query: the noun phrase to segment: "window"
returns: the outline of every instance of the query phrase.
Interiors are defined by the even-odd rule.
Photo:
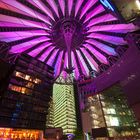
[[[115,109],[111,108],[110,108],[108,109],[107,110],[107,114],[116,114],[116,113]]]

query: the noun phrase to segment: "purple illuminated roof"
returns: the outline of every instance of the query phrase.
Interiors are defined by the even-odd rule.
[[[73,67],[74,75],[77,79],[80,75],[88,76],[90,72],[95,71],[99,72],[105,68],[111,65],[110,59],[116,60],[118,58],[118,54],[117,50],[118,46],[123,48],[128,46],[124,38],[127,32],[131,32],[138,29],[132,24],[125,24],[121,23],[118,19],[107,11],[98,0],[0,0],[0,41],[6,41],[11,48],[10,53],[26,53],[50,65],[55,68],[55,74],[56,78],[64,69],[71,67],[72,69]]]

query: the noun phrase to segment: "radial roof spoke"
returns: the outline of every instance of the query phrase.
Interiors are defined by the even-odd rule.
[[[52,8],[57,16],[58,17],[59,17],[58,8],[54,0],[47,0],[47,4],[48,2],[49,4]]]
[[[68,0],[68,9],[69,17],[71,15],[73,3],[73,0]]]
[[[32,47],[28,49],[25,51],[23,52],[25,53],[29,53],[34,50],[39,48],[42,44],[46,43],[46,41],[42,41],[44,42],[40,42],[36,44]]]
[[[81,15],[80,16],[80,20],[88,10],[98,1],[96,0],[93,1],[89,0],[88,1],[84,6],[82,9]]]
[[[68,4],[68,0],[65,0],[65,17],[69,17]]]
[[[131,23],[127,24],[122,23],[120,20],[106,9],[99,0],[0,0],[0,41],[6,42],[10,47],[10,53],[24,53],[29,55],[41,61],[54,67],[55,71],[55,76],[57,77],[61,74],[66,78],[69,74],[73,74],[76,79],[77,79],[82,75],[89,77],[89,73],[92,71],[101,71],[102,67],[110,64],[109,58],[117,57],[118,53],[117,46],[127,46],[127,41],[123,39],[127,33],[139,30],[140,28]]]
[[[64,67],[64,63],[66,52],[67,51],[63,51],[63,54],[62,59],[60,63],[60,73],[61,73]]]
[[[30,8],[30,10],[31,8],[35,16],[36,17],[49,25],[51,25],[50,19],[51,20],[44,12],[45,11],[40,10],[40,8],[36,7],[36,5],[32,2],[34,1],[29,1],[28,3],[28,0],[25,1],[21,0],[17,0],[18,2]]]
[[[89,70],[87,65],[84,59],[79,50],[80,49],[76,50],[77,55],[79,59],[80,65],[82,69],[83,73],[83,75],[88,75],[89,74]],[[81,62],[82,62],[82,63],[81,64]]]
[[[42,36],[34,36],[32,37],[31,37],[19,40],[13,41],[8,43],[9,46],[12,46],[20,44],[25,42],[30,41],[34,39],[36,39]]]
[[[96,62],[99,66],[101,63],[99,59],[98,61],[98,58],[89,50],[90,49],[85,47],[86,50],[90,55]]]
[[[65,0],[58,0],[60,7],[61,10],[63,14],[64,17],[65,13]]]
[[[63,8],[61,10],[61,6],[63,2],[64,1],[60,0],[63,1],[59,3],[59,0],[55,0],[55,2],[58,8],[59,17],[60,19],[63,18],[64,14],[62,10]],[[63,7],[63,6],[62,5],[62,7]]]
[[[59,55],[57,61],[56,59],[56,63],[54,67],[55,73],[55,77],[58,77],[60,74],[62,70],[61,71],[61,66],[63,57],[64,51],[61,51]],[[58,59],[59,59],[59,60],[58,61]],[[60,60],[61,60],[61,61],[60,62]]]
[[[103,51],[93,44],[93,41],[87,41],[88,44],[92,46],[95,50],[99,52],[106,57],[108,57],[108,54]]]
[[[102,12],[105,11],[105,10],[102,5],[101,5],[98,3],[97,2],[95,9],[94,7],[91,11],[90,10],[86,16],[85,21],[84,19],[84,23],[88,21],[96,15],[97,15]]]
[[[30,55],[34,57],[38,55],[40,52],[41,51],[49,46],[52,44],[45,41],[45,42],[42,43],[41,41],[40,44],[38,44],[38,46],[33,46],[34,47],[29,49],[29,50],[27,50],[27,52]],[[36,48],[35,47],[36,47]],[[33,49],[34,48],[34,49]]]
[[[78,68],[78,72],[79,70],[80,75],[83,75],[83,72],[81,67],[80,62],[77,55],[76,50],[74,50],[74,55]]]
[[[40,51],[38,55],[35,57],[38,59],[50,48],[51,48],[52,45],[49,45],[49,46]]]
[[[108,46],[115,49],[116,47],[117,49],[117,45],[111,43],[97,38],[95,38],[93,39]]]
[[[56,21],[59,19],[56,13],[50,4],[45,0],[41,0],[44,5],[45,5],[47,9],[50,9],[48,10],[52,12],[50,13],[54,16],[53,17],[55,20]]]
[[[106,13],[107,14],[101,15],[100,16],[95,18],[95,17],[91,19],[93,20],[90,20],[87,26],[87,27],[91,27],[96,24],[102,22],[112,21],[117,20],[116,17],[115,17],[111,15]]]
[[[85,62],[85,63],[87,66],[90,72],[91,71],[93,70],[87,59],[84,54],[81,50],[80,48],[79,50],[80,52]]]
[[[62,50],[59,50],[56,55],[56,57],[55,57],[53,62],[52,65],[54,67],[55,67],[57,60],[58,62],[59,55],[61,51]]]
[[[51,51],[44,61],[46,64],[53,53],[54,53],[55,49],[55,48],[52,50]]]
[[[89,16],[87,16],[89,13],[92,13],[92,14],[90,14],[91,17],[90,18],[94,17],[93,16],[93,14],[94,12],[91,10],[96,10],[94,9],[100,5],[100,2],[97,1],[92,7],[90,7],[82,17],[81,19],[80,17],[80,20],[83,24],[85,21],[86,19],[87,21],[87,17]],[[101,12],[101,11],[100,10],[100,12]],[[96,16],[96,13],[95,14]]]
[[[43,21],[37,18],[32,17],[25,15],[12,11],[6,9],[0,8],[0,13],[4,15],[7,15],[13,17],[24,19],[32,21],[41,22]]]
[[[77,0],[73,0],[73,3],[71,15],[72,18],[75,18],[75,12],[76,4]]]
[[[99,71],[98,66],[100,63],[101,62],[97,63],[99,62],[95,62],[97,61],[95,60],[100,61],[94,56],[95,55],[90,52],[89,54],[88,50],[89,52],[88,48],[87,48],[83,46],[81,49],[84,53],[86,58],[89,59],[89,62],[93,70],[98,71]],[[91,53],[91,54],[90,55],[90,53]],[[92,57],[92,55],[93,55],[93,56]],[[95,58],[95,59],[94,60],[94,58]]]

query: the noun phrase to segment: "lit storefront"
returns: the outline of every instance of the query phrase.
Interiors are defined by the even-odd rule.
[[[41,140],[42,138],[42,133],[44,132],[37,130],[31,130],[19,129],[5,128],[0,128],[0,140]]]

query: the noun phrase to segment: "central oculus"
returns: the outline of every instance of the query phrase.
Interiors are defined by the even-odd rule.
[[[63,50],[67,50],[68,49],[68,45],[70,46],[71,50],[75,49],[81,46],[83,42],[85,37],[84,36],[84,31],[82,26],[78,21],[71,19],[64,19],[66,20],[61,20],[57,22],[55,26],[53,27],[52,32],[52,38],[53,42],[56,46],[58,48]]]
[[[68,73],[72,73],[74,69],[72,66],[71,57],[71,51],[75,49],[77,49],[83,44],[84,38],[84,34],[83,30],[84,32],[82,25],[78,22],[76,20],[66,19],[67,20],[62,20],[57,22],[57,24],[53,27],[52,32],[52,38],[54,45],[55,43],[56,48],[58,48],[62,50],[66,50],[68,54],[68,67],[64,70]]]

